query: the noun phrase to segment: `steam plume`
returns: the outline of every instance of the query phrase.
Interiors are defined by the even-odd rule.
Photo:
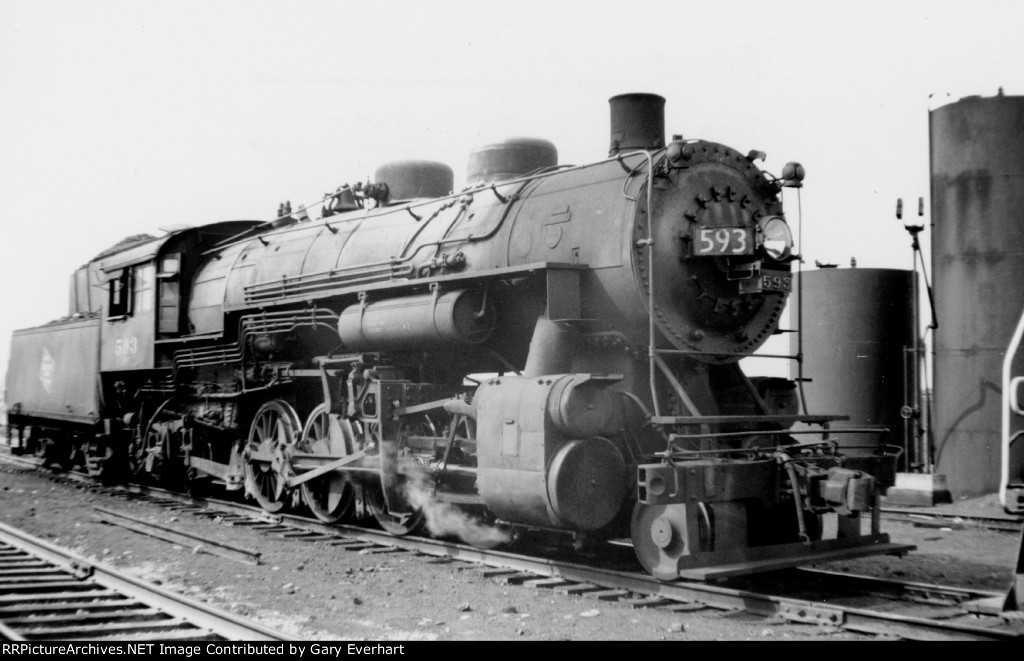
[[[430,479],[422,467],[407,466],[405,489],[409,504],[423,511],[427,527],[433,535],[438,537],[453,536],[471,545],[487,548],[510,542],[513,535],[508,531],[485,523],[450,503],[438,501],[433,497]]]

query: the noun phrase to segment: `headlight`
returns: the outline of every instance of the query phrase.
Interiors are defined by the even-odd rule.
[[[791,232],[785,220],[778,216],[769,216],[759,223],[759,232],[761,240],[761,245],[770,259],[777,261],[784,259],[791,254],[793,246],[793,240]]]

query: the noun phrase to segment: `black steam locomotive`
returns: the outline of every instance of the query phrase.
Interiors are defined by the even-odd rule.
[[[74,272],[69,318],[14,334],[7,387],[10,444],[56,463],[81,463],[96,477],[128,476],[199,489],[213,484],[244,492],[269,512],[303,505],[324,522],[370,518],[398,536],[432,523],[437,534],[446,511],[472,515],[471,542],[496,545],[517,529],[561,530],[578,544],[630,536],[643,567],[660,578],[701,578],[896,549],[878,527],[876,502],[894,471],[895,457],[882,445],[851,456],[839,453],[826,416],[799,415],[791,381],[748,378],[737,365],[776,331],[793,283],[794,243],[781,206],[781,189],[800,185],[804,169],[792,162],[777,179],[754,164],[764,155],[679,136],[665,145],[662,97],[636,93],[613,98],[610,158],[581,166],[559,166],[553,144],[539,140],[513,140],[473,152],[467,189],[452,195],[452,170],[435,162],[409,161],[382,166],[371,183],[342,187],[325,197],[320,219],[283,204],[275,220],[224,222],[125,241]],[[794,423],[817,431],[798,444]]]

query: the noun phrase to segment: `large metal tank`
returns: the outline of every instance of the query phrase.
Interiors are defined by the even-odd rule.
[[[43,326],[15,331],[12,338],[10,357],[6,378],[6,403],[11,409],[10,414],[61,420],[68,422],[92,424],[98,421],[100,416],[100,396],[98,375],[101,318],[93,318],[55,322]]]
[[[907,428],[900,409],[911,401],[909,382],[913,374],[910,350],[913,344],[913,275],[912,271],[872,268],[825,268],[801,273],[803,304],[803,377],[810,380],[803,383],[807,413],[848,415],[850,420],[832,423],[832,428],[888,428],[887,443],[907,448]],[[836,436],[852,455],[858,446],[865,452],[881,438],[875,433],[843,433]],[[790,338],[792,354],[797,354],[800,340],[795,333]],[[794,361],[791,378],[799,377]],[[800,436],[808,441],[814,437]]]
[[[1001,362],[1024,302],[1024,96],[1000,96],[991,98],[969,97],[931,111],[929,116],[933,263],[936,304],[939,322],[934,348],[935,472],[946,476],[949,489],[954,496],[992,493],[1000,487]]]

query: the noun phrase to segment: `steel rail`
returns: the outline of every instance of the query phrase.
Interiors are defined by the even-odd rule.
[[[264,516],[280,525],[382,546],[392,547],[427,555],[530,574],[537,578],[559,579],[684,603],[696,602],[710,608],[745,611],[767,617],[776,616],[793,621],[830,625],[857,632],[924,640],[1024,640],[1024,629],[974,625],[819,602],[712,584],[679,582],[665,583],[645,574],[598,568],[480,548],[427,538],[395,537],[383,532],[346,525],[327,525],[290,514]],[[842,574],[837,579],[860,582],[861,590],[873,586],[877,593],[910,592],[941,594],[955,602],[999,597],[998,593]],[[206,501],[213,508],[224,506],[234,512],[259,516],[262,510],[232,503]],[[802,569],[805,573],[828,577],[830,572]]]
[[[592,586],[596,589],[615,590],[723,610],[741,610],[765,617],[780,617],[789,621],[821,624],[874,635],[886,635],[915,640],[1024,640],[1024,628],[1009,626],[976,625],[868,609],[758,592],[753,589],[694,582],[661,582],[646,574],[585,566],[427,538],[393,536],[385,532],[343,524],[327,525],[294,514],[269,514],[257,507],[215,499],[193,498],[159,488],[131,485],[107,488],[109,492],[150,499],[154,502],[170,501],[229,512],[253,519],[273,532],[288,534],[288,529],[298,529],[319,537],[406,550],[430,556],[532,575],[532,579],[556,579]],[[873,585],[876,592],[920,591],[923,585],[856,575],[841,574],[843,581],[859,581],[862,587]],[[998,593],[970,590],[947,586],[923,586],[955,602],[999,597]],[[830,573],[802,568],[800,572],[826,575]]]
[[[193,628],[189,635],[200,638],[212,635],[230,640],[261,641],[297,640],[295,638],[196,601],[127,575],[105,564],[89,560],[78,554],[45,541],[4,523],[0,523],[0,541],[53,565],[52,575],[80,581],[89,581],[109,591],[134,600],[170,617],[159,624]],[[0,615],[4,628],[0,634],[15,640],[41,640],[45,634],[22,633],[11,624],[12,618],[8,615]],[[167,640],[173,635],[165,629],[152,634],[153,639]],[[56,632],[55,639],[66,640],[70,632],[64,628]],[[103,625],[95,624],[88,628],[96,630],[97,635],[107,637],[101,630]],[[68,581],[51,581],[55,590]],[[135,628],[142,634],[147,627],[141,624]],[[26,594],[25,601],[32,601],[32,594]],[[26,627],[33,624],[29,621],[25,621]]]
[[[1024,525],[1024,517],[1011,515],[999,516],[969,514],[933,511],[922,511],[914,509],[882,506],[881,511],[882,517],[903,522],[926,524],[931,521],[935,525],[948,525],[966,528],[970,527],[1012,532],[1019,532]]]
[[[99,507],[93,507],[99,514],[97,520],[161,540],[176,544],[186,545],[197,551],[226,558],[253,565],[260,564],[261,552],[247,549],[143,520],[118,512]]]
[[[987,640],[1024,639],[1024,630],[998,629],[850,607],[830,605],[819,602],[758,593],[747,590],[707,584],[674,582],[664,583],[644,574],[602,569],[446,544],[440,552],[419,540],[401,538],[396,546],[434,555],[447,555],[454,559],[527,572],[542,577],[556,578],[681,602],[696,602],[711,608],[741,610],[764,616],[779,616],[785,619],[830,625],[864,633],[893,635],[908,639]],[[985,596],[999,596],[988,592]]]

